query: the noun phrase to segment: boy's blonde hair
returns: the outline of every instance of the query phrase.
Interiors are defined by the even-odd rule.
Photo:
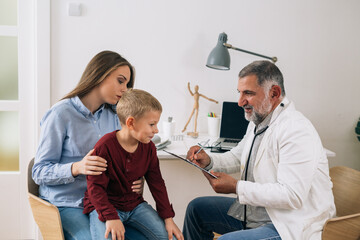
[[[125,125],[126,119],[131,116],[137,119],[141,118],[146,112],[153,111],[157,111],[162,112],[162,107],[159,101],[153,96],[149,93],[143,90],[135,89],[130,89],[123,94],[118,103],[116,109],[121,125]]]

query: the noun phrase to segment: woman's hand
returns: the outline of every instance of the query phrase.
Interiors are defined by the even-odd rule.
[[[134,192],[141,195],[143,194],[144,184],[144,177],[142,177],[138,180],[134,181],[132,187],[131,187],[133,192]]]
[[[81,161],[73,163],[71,171],[72,171],[72,175],[75,177],[81,174],[86,175],[99,175],[106,170],[107,165],[107,161],[104,159],[100,157],[96,156],[91,156],[92,152],[93,154],[94,149],[93,149],[89,151],[89,152]]]
[[[125,240],[125,229],[123,224],[120,219],[117,219],[113,220],[107,220],[106,223],[105,239],[107,239],[109,234],[110,232],[113,240]]]
[[[168,233],[168,239],[171,240],[173,239],[173,234],[179,240],[184,240],[183,234],[182,233],[175,223],[174,224],[173,218],[168,218],[164,220],[165,222],[165,227]]]
[[[203,168],[204,168],[210,164],[210,158],[207,153],[203,150],[196,154],[196,152],[201,148],[198,146],[192,146],[187,153],[187,159],[188,159],[195,163],[199,166]]]

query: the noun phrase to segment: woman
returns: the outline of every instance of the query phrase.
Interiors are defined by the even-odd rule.
[[[119,120],[113,108],[126,90],[134,86],[134,70],[131,64],[117,53],[110,51],[103,51],[94,56],[87,66],[77,86],[60,101],[53,106],[45,115],[41,121],[41,134],[32,174],[34,180],[39,186],[39,196],[58,207],[66,239],[91,239],[88,216],[83,214],[83,199],[86,188],[86,175],[98,175],[107,169],[106,159],[96,156],[91,156],[95,143],[105,134],[120,128]],[[128,239],[141,239],[137,232],[133,229],[126,229]],[[135,181],[133,186],[134,192],[142,193],[142,181]]]

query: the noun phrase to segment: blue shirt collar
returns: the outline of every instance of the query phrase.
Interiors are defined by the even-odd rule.
[[[99,118],[101,113],[105,106],[105,104],[101,105],[101,106],[93,115],[91,112],[83,103],[78,96],[76,96],[71,98],[70,99],[70,100],[74,107],[87,118],[94,116],[94,117]]]

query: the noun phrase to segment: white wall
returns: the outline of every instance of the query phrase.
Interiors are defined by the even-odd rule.
[[[159,0],[148,1],[144,0],[125,1],[115,0],[97,1],[99,0],[75,1],[52,0],[51,5],[51,96],[52,104],[73,88],[78,81],[88,61],[98,52],[105,49],[116,51],[126,57],[136,68],[136,87],[149,91],[161,101],[164,107],[163,118],[172,115],[177,122],[177,133],[184,127],[194,101],[187,91],[187,81],[191,82],[192,87],[198,83],[201,93],[220,101],[237,101],[236,83],[239,70],[258,57],[230,50],[232,62],[230,71],[217,71],[205,67],[207,56],[216,43],[219,33],[224,32],[228,33],[228,43],[241,48],[271,56],[277,56],[279,60],[277,64],[283,73],[288,97],[295,101],[297,108],[311,120],[317,129],[323,141],[324,146],[336,152],[337,156],[330,160],[330,165],[346,165],[360,170],[360,144],[355,137],[354,128],[360,115],[360,76],[359,60],[360,56],[360,2],[356,0],[307,0],[303,1],[273,0],[252,1],[248,0],[228,0],[224,1],[192,0],[175,1]],[[200,102],[199,131],[206,131],[206,115],[208,111],[220,112],[221,106],[201,98]],[[71,17],[67,15],[67,2],[77,2],[82,4],[84,14],[79,17]]]
[[[119,52],[129,60],[136,68],[136,87],[149,91],[160,100],[164,107],[163,118],[173,116],[177,123],[178,134],[185,124],[194,102],[187,90],[187,81],[191,82],[192,87],[198,83],[200,92],[219,101],[237,101],[238,94],[236,88],[238,71],[249,63],[259,58],[240,52],[230,51],[232,62],[230,71],[217,71],[204,67],[209,53],[216,44],[219,33],[224,32],[228,33],[228,43],[241,48],[271,56],[277,56],[279,60],[277,64],[284,74],[287,96],[295,101],[297,108],[305,114],[313,123],[321,136],[324,146],[336,152],[336,158],[329,158],[330,166],[346,165],[360,170],[360,145],[355,136],[354,129],[360,114],[360,67],[359,63],[360,55],[360,0],[306,0],[300,1],[278,0],[228,0],[220,1],[198,0],[185,0],[179,1],[157,0],[150,1],[142,0],[125,1],[117,0],[95,0],[77,1],[51,0],[51,94],[52,104],[72,89],[78,81],[88,61],[98,52],[107,49]],[[208,111],[220,112],[221,106],[201,98],[200,102],[199,131],[206,132],[206,115]],[[83,15],[79,17],[71,17],[67,15],[67,2],[80,2],[83,7]],[[171,167],[166,168],[170,163],[163,163],[163,171],[174,171]],[[187,203],[183,203],[180,209],[180,216]],[[170,193],[172,198],[182,197]],[[173,177],[170,181],[182,181]],[[178,218],[177,222],[181,226],[182,220]]]

